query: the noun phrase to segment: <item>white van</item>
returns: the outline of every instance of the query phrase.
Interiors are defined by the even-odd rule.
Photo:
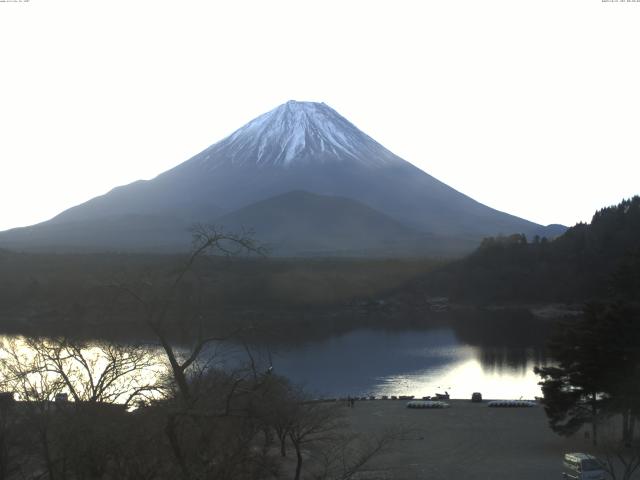
[[[606,480],[606,473],[603,466],[597,458],[591,455],[583,453],[569,453],[564,455],[563,468],[564,466],[563,479],[580,480]]]

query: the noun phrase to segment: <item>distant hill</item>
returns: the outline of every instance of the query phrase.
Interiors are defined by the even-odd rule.
[[[0,246],[22,249],[68,249],[95,250],[133,249],[150,251],[183,250],[189,242],[187,226],[194,223],[232,222],[238,214],[254,228],[266,239],[279,242],[289,250],[311,254],[349,254],[370,252],[362,239],[381,245],[407,245],[407,236],[423,235],[422,253],[431,254],[442,252],[442,241],[447,238],[447,252],[459,255],[470,251],[484,236],[517,233],[532,236],[546,231],[545,227],[486,206],[457,191],[392,153],[325,104],[290,101],[253,120],[226,138],[211,146],[187,161],[149,181],[139,181],[120,187],[61,213],[51,220],[34,226],[0,233]],[[309,235],[293,231],[280,222],[271,227],[256,212],[266,208],[273,219],[277,219],[274,205],[292,207],[278,196],[301,191],[323,196],[341,198],[331,203],[325,197],[318,227],[307,222],[308,227],[323,237],[312,241]],[[346,198],[376,212],[388,218],[379,229],[374,229],[371,214],[351,212],[368,234],[363,235],[348,226],[340,210]],[[382,236],[377,241],[369,237],[377,232]],[[411,255],[413,251],[399,250],[400,254]],[[327,209],[331,204],[335,209],[332,216]],[[293,238],[304,242],[294,246]],[[242,213],[232,213],[245,208],[250,208]],[[395,228],[390,228],[390,221],[395,221]],[[563,229],[554,227],[555,234]]]
[[[463,259],[451,263],[433,272],[413,286],[430,294],[447,295],[459,301],[510,303],[514,302],[583,301],[587,299],[608,298],[625,298],[640,301],[640,197],[636,196],[617,205],[602,209],[595,213],[590,224],[579,223],[554,240],[539,239],[532,241],[520,235],[487,238],[475,252]]]
[[[374,256],[400,256],[424,254],[428,249],[429,253],[446,256],[465,248],[472,248],[471,244],[461,245],[459,240],[433,237],[408,227],[400,222],[357,201],[343,197],[318,195],[302,191],[293,191],[255,203],[219,218],[215,221],[228,229],[235,230],[250,227],[255,231],[255,236],[269,245],[271,254],[297,256],[321,255]]]

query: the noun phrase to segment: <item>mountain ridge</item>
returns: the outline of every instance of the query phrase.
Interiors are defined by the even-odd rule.
[[[185,222],[207,222],[243,208],[292,191],[305,191],[316,195],[342,197],[356,201],[398,222],[404,226],[435,238],[468,239],[478,242],[485,236],[515,233],[536,234],[546,227],[488,207],[459,192],[394,154],[360,130],[330,107],[321,103],[290,101],[254,119],[228,136],[184,162],[152,179],[114,188],[108,193],[66,210],[48,222],[61,225],[70,222],[87,222],[93,224],[100,219],[136,215],[151,217],[178,218]],[[0,233],[0,244],[5,244],[14,234]],[[156,240],[150,232],[147,240],[152,248]],[[31,227],[35,242],[39,228]],[[40,243],[46,243],[44,236]]]

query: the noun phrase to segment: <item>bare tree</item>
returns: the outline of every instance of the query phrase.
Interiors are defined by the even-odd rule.
[[[375,458],[384,453],[399,439],[404,435],[403,431],[390,430],[377,435],[364,436],[353,432],[344,415],[344,406],[340,404],[305,400],[303,394],[297,393],[297,405],[293,408],[287,429],[289,438],[296,454],[296,464],[294,480],[300,480],[303,470],[303,463],[309,463],[305,470],[309,477],[318,480],[349,480],[359,473]]]
[[[50,379],[63,384],[65,390],[79,406],[84,403],[119,403],[127,407],[135,401],[161,389],[160,378],[163,368],[155,353],[148,348],[139,345],[93,342],[89,345],[77,340],[63,337],[48,339],[33,337],[24,339],[24,347],[30,350],[40,369]]]
[[[24,440],[23,436],[23,432],[20,426],[20,414],[17,410],[14,401],[13,394],[9,392],[4,392],[0,399],[0,480],[7,480],[13,477],[21,468],[24,461],[24,456],[21,448]]]
[[[160,368],[152,353],[139,347],[102,343],[89,346],[79,342],[63,338],[52,339],[26,338],[6,341],[0,346],[0,371],[5,391],[14,392],[21,401],[20,411],[23,415],[21,426],[33,435],[28,443],[39,445],[38,452],[23,451],[23,459],[35,453],[39,455],[49,480],[63,480],[72,472],[95,475],[106,470],[111,460],[108,444],[116,443],[117,431],[112,426],[124,423],[125,409],[133,400],[158,388],[155,384]],[[74,402],[56,402],[57,396],[63,393],[70,395]]]
[[[34,435],[33,444],[39,447],[37,452],[23,451],[22,455],[27,457],[37,453],[41,456],[44,468],[50,480],[58,480],[57,469],[58,458],[52,448],[51,435],[53,419],[53,401],[58,393],[62,392],[64,388],[64,383],[60,378],[47,374],[43,359],[24,346],[24,340],[16,339],[4,340],[0,345],[0,376],[2,380],[2,387],[4,391],[13,393],[24,402],[25,427]]]
[[[633,435],[633,429],[630,435],[624,435],[621,440],[620,430],[626,433],[628,419],[621,415],[615,415],[602,420],[600,428],[602,433],[602,438],[600,449],[604,458],[604,467],[613,480],[629,480],[633,478],[634,474],[640,467],[640,439]],[[615,427],[622,419],[622,428],[619,429]]]
[[[145,282],[139,289],[122,283],[115,285],[116,288],[126,293],[138,303],[143,313],[143,321],[157,339],[168,360],[173,378],[184,403],[188,406],[194,399],[190,388],[188,371],[199,358],[205,348],[211,343],[228,340],[233,334],[225,336],[209,336],[204,333],[202,314],[197,307],[197,298],[190,298],[191,304],[187,309],[179,297],[187,276],[197,276],[195,270],[196,264],[211,254],[223,255],[228,257],[246,253],[264,255],[265,250],[253,240],[251,232],[229,233],[218,227],[199,225],[193,228],[193,244],[191,252],[182,266],[174,272],[170,281],[162,286],[156,285],[149,281]],[[172,313],[183,319],[192,310],[190,320],[197,322],[199,328],[192,345],[187,351],[178,352],[172,341],[170,330]]]
[[[399,431],[388,431],[381,434],[366,438],[361,435],[350,433],[344,433],[339,435],[330,442],[324,443],[314,454],[317,466],[312,475],[315,480],[349,480],[364,469],[375,458],[388,451],[391,446],[404,434]]]
[[[136,286],[124,282],[114,285],[118,291],[123,292],[140,307],[143,323],[155,336],[168,362],[172,383],[175,387],[177,403],[172,402],[166,418],[165,433],[184,479],[193,478],[192,471],[195,467],[188,459],[193,457],[185,445],[185,430],[199,430],[201,435],[211,439],[215,438],[210,426],[214,417],[230,417],[231,399],[242,390],[240,386],[246,380],[242,375],[235,379],[225,375],[219,376],[224,382],[210,382],[204,390],[200,381],[204,378],[211,380],[211,375],[203,377],[203,372],[211,373],[209,368],[202,367],[207,361],[201,362],[202,354],[213,344],[226,341],[239,331],[226,335],[212,335],[205,333],[203,313],[200,308],[202,292],[201,284],[197,269],[199,264],[206,261],[211,254],[229,257],[245,253],[264,255],[264,248],[255,243],[250,232],[229,233],[218,227],[198,225],[193,229],[193,244],[191,252],[184,263],[166,279],[155,282],[148,280]],[[176,348],[171,332],[177,324],[197,327],[190,347]],[[226,399],[226,408],[217,412],[202,407],[208,403],[202,397],[219,400],[221,393]],[[188,280],[193,281],[201,287],[190,291]],[[210,387],[215,386],[221,390],[213,392]]]
[[[335,404],[330,404],[322,402],[303,401],[300,399],[296,404],[288,430],[288,435],[296,454],[296,467],[294,479],[299,480],[301,475],[303,464],[303,449],[308,448],[315,444],[335,441],[340,431],[345,428],[341,413],[341,407]]]

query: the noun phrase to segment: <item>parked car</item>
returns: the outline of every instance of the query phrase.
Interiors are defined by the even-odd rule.
[[[479,392],[475,392],[472,394],[471,401],[474,402],[479,403],[477,402],[482,402],[482,394]]]
[[[606,474],[602,464],[597,458],[592,455],[583,453],[568,453],[564,455],[563,468],[563,479],[570,480],[605,480]]]

